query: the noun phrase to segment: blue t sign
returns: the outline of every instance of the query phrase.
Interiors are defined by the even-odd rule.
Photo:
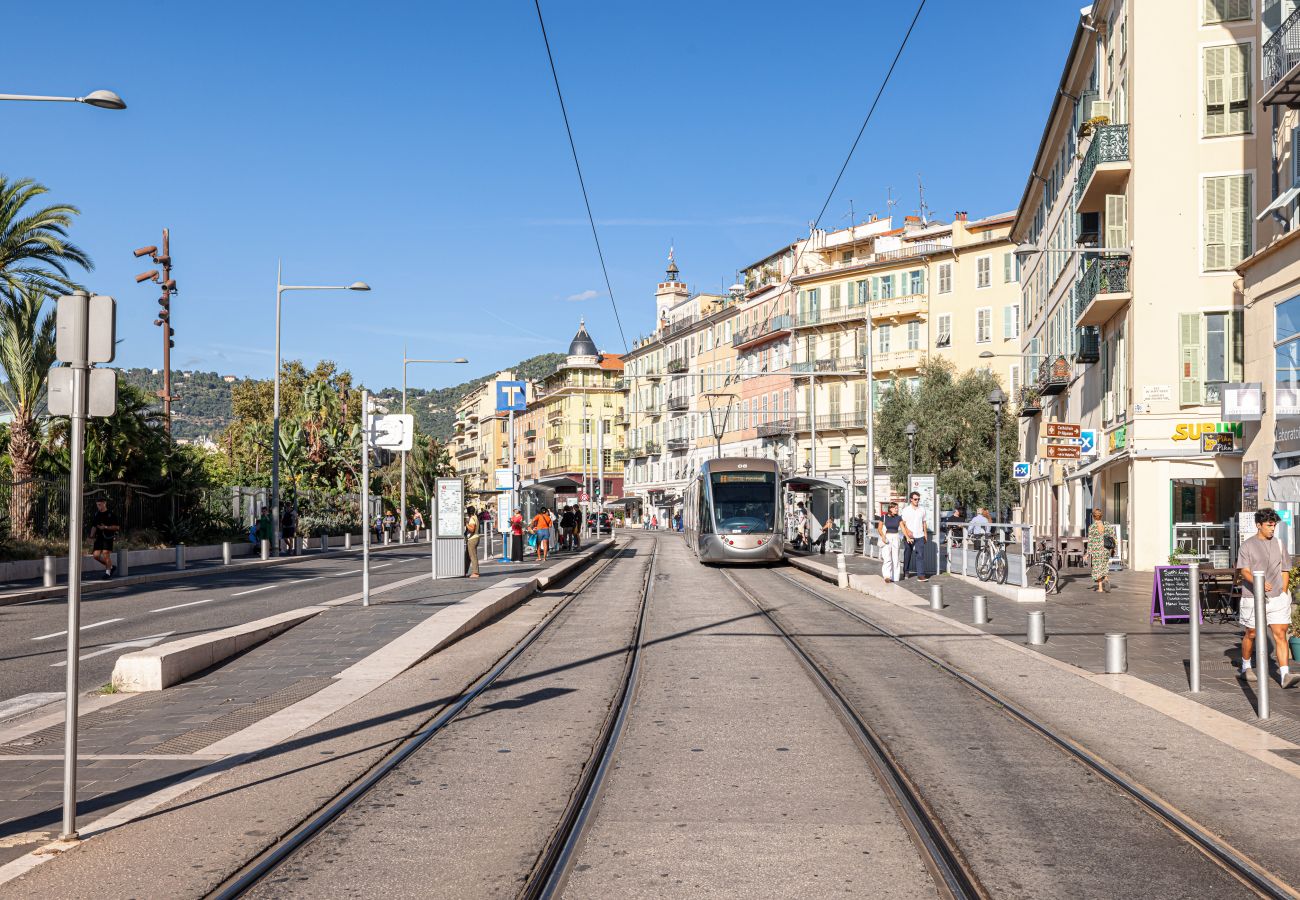
[[[510,411],[523,412],[526,408],[526,396],[525,381],[499,381],[495,383],[496,389],[496,408],[498,412]]]

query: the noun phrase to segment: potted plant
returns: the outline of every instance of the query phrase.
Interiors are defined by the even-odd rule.
[[[1288,631],[1288,639],[1291,660],[1295,660],[1300,659],[1300,606],[1293,606],[1291,622]]]

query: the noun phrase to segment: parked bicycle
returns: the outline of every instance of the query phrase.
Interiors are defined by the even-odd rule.
[[[980,581],[985,582],[993,581],[998,584],[1005,584],[1007,576],[1008,568],[1005,544],[985,535],[980,535],[975,538],[979,543],[976,559],[976,574]]]
[[[1059,565],[1055,552],[1040,543],[1038,550],[1033,556],[1027,572],[1028,584],[1032,587],[1042,587],[1047,595],[1058,593],[1060,588]]]

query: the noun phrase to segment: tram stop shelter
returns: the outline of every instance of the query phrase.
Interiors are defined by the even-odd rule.
[[[828,540],[827,547],[839,550],[843,547],[843,535],[848,530],[846,501],[848,489],[847,479],[835,478],[826,478],[805,475],[788,477],[782,480],[782,486],[786,494],[787,530],[787,540],[793,536],[790,524],[793,520],[793,512],[798,502],[804,502],[811,516],[817,519],[818,523],[824,523],[829,516],[837,525],[837,530]],[[789,495],[796,495],[793,500]]]

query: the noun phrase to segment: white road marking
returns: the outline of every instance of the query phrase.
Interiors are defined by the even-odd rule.
[[[280,586],[278,583],[240,592],[231,595],[233,598],[271,589]]]
[[[95,657],[107,654],[118,650],[130,648],[146,648],[158,643],[175,632],[170,631],[162,633],[116,643],[92,652],[79,656],[79,660],[83,661]],[[50,667],[66,667],[67,660],[52,663]]]
[[[83,631],[109,624],[119,622],[125,620],[120,617],[80,626],[79,630]],[[33,641],[40,641],[66,635],[68,631],[65,630],[57,632],[32,638]]]
[[[209,603],[221,598],[214,597],[208,599],[190,602],[152,610],[150,611],[155,613],[189,607]]]

